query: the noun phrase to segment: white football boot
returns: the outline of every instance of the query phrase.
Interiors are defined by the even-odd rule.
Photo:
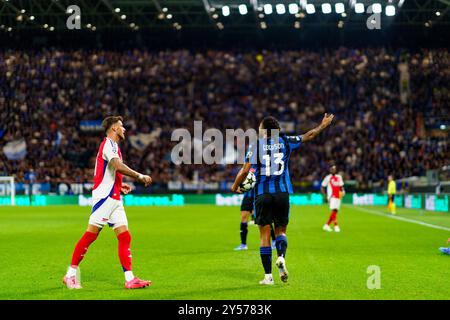
[[[287,282],[288,278],[288,273],[285,260],[283,256],[279,256],[276,262],[276,266],[279,268],[279,272],[280,278],[282,282]]]
[[[265,278],[259,282],[262,285],[274,285],[274,282],[272,274],[265,274]]]

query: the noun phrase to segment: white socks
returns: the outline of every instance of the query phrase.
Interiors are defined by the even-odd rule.
[[[71,266],[70,266],[67,272],[66,276],[68,277],[72,277],[77,275],[77,273],[78,269]],[[125,279],[127,282],[132,280],[135,278],[133,272],[131,271],[124,271]]]
[[[133,280],[135,278],[132,271],[125,271],[124,273],[126,282]]]
[[[76,276],[77,272],[77,268],[72,268],[74,267],[70,266],[67,272],[67,277],[70,277],[68,278],[75,276]]]

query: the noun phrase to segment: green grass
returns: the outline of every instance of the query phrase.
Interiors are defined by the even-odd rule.
[[[2,266],[0,270],[0,299],[449,299],[450,257],[439,254],[438,249],[450,235],[449,231],[435,229],[364,212],[355,207],[343,207],[339,216],[342,233],[326,233],[320,229],[329,215],[327,207],[291,207],[291,220],[288,230],[287,266],[290,272],[289,284],[282,284],[277,276],[273,287],[262,287],[257,282],[264,277],[259,255],[258,227],[249,225],[249,252],[236,252],[232,250],[239,242],[239,209],[235,207],[220,207],[200,205],[180,207],[128,207],[127,211],[132,237],[133,266],[136,275],[151,279],[154,285],[143,290],[124,290],[123,276],[117,255],[117,242],[112,231],[107,227],[90,249],[81,266],[83,290],[71,291],[63,287],[61,280],[68,266],[74,245],[86,227],[90,209],[70,206],[0,208],[0,247]],[[402,209],[398,209],[398,215],[404,217],[450,228],[450,215]],[[369,265],[378,265],[381,269],[381,290],[369,290],[366,285]],[[370,207],[383,212],[385,208]]]

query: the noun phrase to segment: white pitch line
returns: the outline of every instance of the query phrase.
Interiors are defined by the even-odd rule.
[[[356,206],[350,206],[353,208],[360,211],[366,212],[372,214],[402,221],[411,223],[428,227],[436,229],[448,231],[450,232],[450,228],[445,227],[431,224],[416,220],[402,217],[393,215],[388,215],[380,211],[375,210],[371,209],[363,208]],[[344,206],[348,206],[350,205],[346,205]]]

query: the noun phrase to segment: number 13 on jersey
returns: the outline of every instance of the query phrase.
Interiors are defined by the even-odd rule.
[[[273,164],[272,162],[271,155],[265,154],[267,155],[263,155],[264,165],[262,169],[261,167],[261,175],[269,176],[273,175],[277,176],[282,174],[284,170],[285,165],[284,164],[283,158],[284,154],[282,153],[274,153],[273,156]],[[274,170],[273,172],[271,171]]]

